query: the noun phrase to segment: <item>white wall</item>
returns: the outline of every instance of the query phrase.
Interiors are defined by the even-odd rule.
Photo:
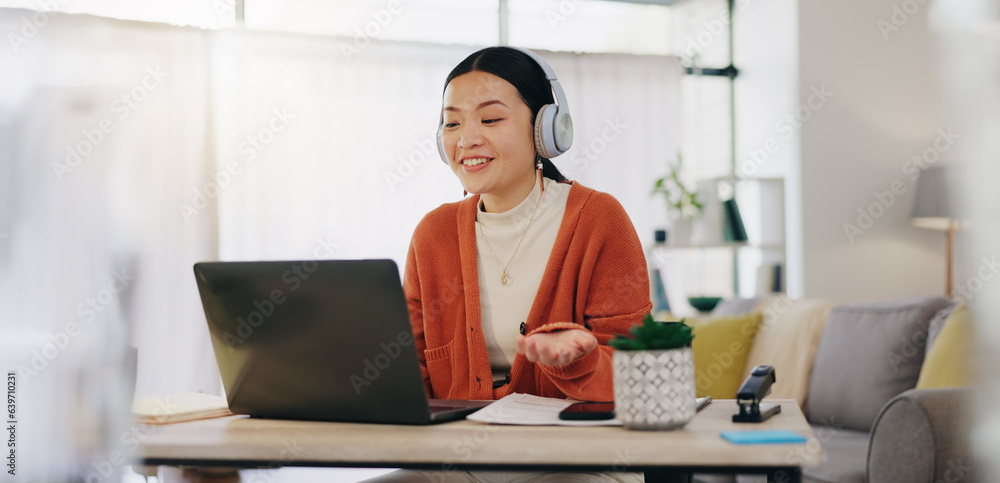
[[[760,0],[736,7],[736,64],[741,70],[737,89],[738,165],[760,168],[753,175],[786,177],[786,256],[789,294],[796,297],[821,297],[839,301],[882,299],[944,292],[944,233],[911,227],[910,220],[916,168],[911,158],[934,146],[940,130],[949,128],[942,114],[933,40],[927,26],[927,8],[914,0],[849,0],[838,2],[797,2],[793,0]],[[907,2],[913,15],[893,14]],[[946,162],[950,153],[941,149],[937,165]],[[894,182],[897,193],[876,198],[874,192],[890,193]],[[859,218],[859,207],[872,219]]]
[[[740,69],[735,86],[735,102],[737,170],[742,177],[784,177],[786,192],[800,191],[792,182],[794,178],[788,172],[797,167],[800,149],[798,131],[788,123],[787,116],[795,111],[798,96],[797,0],[762,0],[754,2],[736,2],[734,6],[734,64]],[[801,294],[801,215],[797,196],[793,202],[786,194],[785,223],[785,266],[786,288],[793,297]],[[748,286],[746,277],[757,277],[748,265],[758,261],[747,257],[745,251],[741,255],[741,289]]]
[[[848,0],[837,2],[799,2],[799,101],[805,104],[813,89],[824,87],[835,94],[803,124],[801,134],[803,296],[826,296],[835,300],[887,298],[944,292],[944,234],[912,227],[909,219],[914,189],[913,179],[907,172],[908,161],[934,145],[939,130],[949,128],[942,114],[933,39],[927,27],[927,8],[911,0],[914,12],[907,20],[899,13],[894,19],[894,6],[908,3],[891,0]],[[863,229],[858,208],[872,214],[871,227]],[[850,238],[844,231],[846,222],[865,231]],[[895,182],[898,194],[877,199],[873,192],[888,193]]]

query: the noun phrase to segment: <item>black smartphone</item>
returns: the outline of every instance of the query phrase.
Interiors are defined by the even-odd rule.
[[[579,402],[571,405],[559,413],[559,418],[563,420],[602,420],[613,419],[615,416],[615,407],[614,402]]]

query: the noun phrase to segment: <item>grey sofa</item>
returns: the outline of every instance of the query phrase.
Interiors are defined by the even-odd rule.
[[[969,388],[915,390],[916,384],[928,345],[953,307],[949,301],[941,297],[917,297],[895,301],[856,303],[833,306],[826,316],[812,362],[803,410],[826,454],[826,462],[818,467],[803,469],[803,481],[814,483],[950,482],[975,481],[971,453],[966,442],[969,424],[963,416],[968,415],[973,391]],[[760,301],[737,300],[720,306],[716,314],[723,315],[761,309]],[[733,481],[734,477],[718,475],[696,475],[694,480],[706,483]],[[764,481],[762,476],[740,475],[734,479],[742,483]],[[783,373],[777,368],[779,383]]]
[[[866,460],[866,470],[867,482],[954,482],[975,481],[975,473],[968,441],[973,390],[969,388],[909,390],[892,399],[881,411],[875,423],[869,439]]]

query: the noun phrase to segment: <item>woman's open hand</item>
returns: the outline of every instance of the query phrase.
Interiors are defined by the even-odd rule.
[[[598,344],[596,337],[586,330],[569,329],[545,333],[539,333],[528,336],[517,335],[517,341],[518,352],[524,354],[530,362],[553,366],[560,366],[568,364],[594,350]]]

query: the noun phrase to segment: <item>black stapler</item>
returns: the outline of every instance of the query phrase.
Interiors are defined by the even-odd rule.
[[[780,404],[762,404],[760,401],[771,392],[771,386],[776,380],[774,367],[766,365],[758,365],[753,368],[750,375],[738,390],[737,395],[737,403],[739,407],[739,413],[733,415],[732,422],[745,422],[760,423],[774,415],[780,413]]]

